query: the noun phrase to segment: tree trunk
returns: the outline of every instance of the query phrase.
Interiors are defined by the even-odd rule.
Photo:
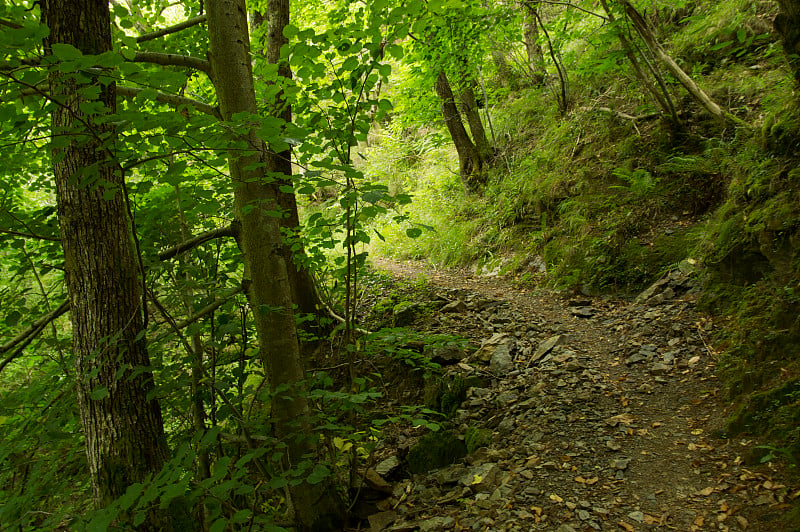
[[[783,47],[791,70],[796,82],[800,84],[800,0],[778,0],[780,11],[776,17],[774,24],[776,29],[781,36]]]
[[[54,139],[72,138],[71,143],[52,148],[59,220],[71,314],[77,394],[95,503],[104,506],[124,494],[128,486],[160,471],[169,456],[159,403],[153,397],[153,378],[150,372],[140,370],[150,366],[144,335],[145,329],[140,275],[122,173],[112,161],[113,131],[97,123],[98,115],[115,112],[115,86],[92,81],[101,90],[96,101],[106,106],[95,115],[86,115],[81,108],[85,92],[70,73],[53,73],[50,78],[50,96],[57,104],[52,113],[52,134]],[[45,0],[42,4],[43,21],[50,27],[46,53],[57,43],[71,44],[85,54],[98,54],[111,49],[110,17],[107,0],[75,0],[68,2]],[[153,510],[139,530],[179,529],[185,525],[172,520],[166,513]]]
[[[267,0],[266,16],[254,17],[253,23],[267,23],[267,41],[266,56],[269,63],[278,65],[278,83],[292,78],[291,68],[287,61],[281,61],[281,49],[288,41],[282,31],[288,26],[290,13],[289,0]],[[291,185],[293,172],[291,159],[292,155],[291,148],[278,153],[271,149],[267,153],[267,171],[280,181],[271,185],[275,190],[279,205],[285,214],[282,224],[284,230],[296,237],[300,224],[295,194],[280,191],[280,185]],[[283,245],[282,252],[288,267],[293,301],[301,313],[317,313],[321,306],[314,282],[308,269],[296,263],[295,256],[305,254],[302,249],[292,252],[291,245]],[[271,115],[281,118],[289,125],[292,120],[292,110],[282,91],[277,94],[274,102],[266,102]]]
[[[279,208],[275,188],[267,182],[261,162],[266,160],[266,148],[253,129],[243,139],[251,148],[250,154],[240,151],[231,152],[229,160],[237,218],[242,223],[239,242],[244,258],[245,277],[249,284],[248,299],[253,309],[262,363],[272,391],[283,388],[272,396],[271,409],[276,436],[286,442],[288,449],[285,465],[297,464],[305,453],[314,448],[310,444],[309,409],[304,390],[304,375],[292,303],[292,293],[287,264],[282,252],[280,220],[270,213]],[[245,4],[243,0],[210,0],[206,2],[211,58],[219,103],[223,117],[229,121],[235,113],[257,113],[252,71]],[[331,530],[340,524],[342,509],[333,489],[326,492],[325,482],[315,485],[304,483],[290,489],[298,530]]]
[[[538,2],[528,1],[523,1],[521,6],[523,11],[523,39],[525,46],[527,55],[528,63],[534,85],[539,85],[544,81],[546,76],[543,50],[538,43],[539,33],[537,13],[538,6]]]
[[[484,165],[492,159],[492,147],[487,138],[483,124],[480,116],[478,107],[472,86],[473,84],[469,78],[465,77],[459,96],[462,111],[467,120],[474,144]]]
[[[443,116],[447,127],[458,153],[461,179],[467,192],[478,192],[485,183],[486,178],[483,169],[483,161],[476,147],[465,130],[448,80],[444,71],[440,71],[435,84],[435,89],[441,101]]]

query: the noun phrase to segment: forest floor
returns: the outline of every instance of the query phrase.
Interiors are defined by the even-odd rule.
[[[482,429],[487,444],[451,465],[413,476],[399,464],[422,433],[420,428],[385,436],[376,453],[374,468],[367,476],[369,486],[386,497],[360,510],[365,519],[357,530],[418,531],[460,530],[503,531],[677,530],[682,531],[723,530],[773,531],[787,528],[780,522],[799,503],[797,479],[784,464],[759,460],[766,453],[749,437],[725,437],[723,424],[730,411],[716,373],[717,355],[711,343],[715,323],[695,310],[689,272],[675,271],[634,301],[524,288],[503,277],[480,277],[468,271],[436,270],[421,263],[376,259],[374,268],[391,276],[395,287],[412,286],[419,308],[436,309],[411,318],[410,327],[423,332],[455,334],[468,338],[472,348],[446,362],[445,373],[482,376],[482,386],[469,388],[452,424],[463,434],[470,426]],[[384,372],[385,386],[397,396],[412,394],[399,371],[396,378]],[[385,297],[377,292],[366,299]]]

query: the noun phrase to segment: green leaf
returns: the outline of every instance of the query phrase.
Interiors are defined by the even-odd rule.
[[[281,489],[288,485],[288,481],[284,478],[280,477],[273,477],[267,484],[268,487],[272,489]]]
[[[406,235],[410,238],[416,238],[422,235],[422,230],[418,228],[410,228],[406,230]]]
[[[737,38],[740,43],[744,43],[747,37],[747,31],[744,29],[739,29],[737,32]]]
[[[70,44],[62,43],[53,43],[51,47],[53,56],[62,61],[74,60],[82,57],[83,55],[80,50]]]
[[[5,324],[10,327],[15,326],[19,321],[22,315],[19,311],[14,310],[8,314],[5,319]]]
[[[137,499],[144,489],[144,484],[137,483],[129,486],[126,491],[124,495],[117,500],[117,502],[122,510],[126,510],[130,508]]]
[[[313,485],[317,484],[321,482],[330,475],[330,470],[325,466],[321,464],[317,464],[309,475],[307,479],[308,483]]]
[[[102,385],[94,388],[90,394],[90,398],[95,401],[104,399],[109,396],[109,392],[107,387]]]
[[[393,58],[397,60],[402,59],[404,54],[404,50],[402,46],[397,44],[391,44],[386,46],[385,51]]]
[[[223,518],[219,518],[210,526],[209,532],[222,532],[225,530],[228,523],[227,519]]]

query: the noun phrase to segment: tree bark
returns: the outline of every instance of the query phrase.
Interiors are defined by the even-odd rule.
[[[539,33],[537,13],[538,6],[538,2],[523,0],[522,4],[523,16],[523,40],[525,45],[528,63],[534,85],[539,85],[545,80],[546,74],[544,64],[545,64],[543,51],[538,42]]]
[[[478,153],[484,164],[487,164],[492,158],[492,147],[487,138],[472,86],[473,82],[469,78],[465,77],[459,96],[462,111],[467,120],[471,135]]]
[[[279,182],[272,185],[275,190],[279,205],[286,214],[281,226],[293,236],[297,236],[300,225],[296,196],[292,193],[282,192],[279,187],[283,184],[291,185],[293,172],[291,148],[281,152],[276,152],[270,148],[267,153],[267,171],[278,178]],[[267,33],[268,40],[266,54],[269,63],[278,65],[278,83],[292,78],[291,68],[286,60],[281,61],[281,49],[288,41],[283,32],[284,28],[289,25],[290,15],[289,0],[267,0]],[[321,307],[317,291],[309,271],[295,261],[295,255],[303,256],[303,249],[292,252],[291,245],[284,245],[282,251],[289,270],[293,301],[301,313],[317,313]],[[282,91],[276,95],[276,101],[267,103],[273,115],[284,120],[285,124],[290,124],[292,120],[292,110]]]
[[[245,276],[249,286],[247,295],[253,309],[262,363],[272,391],[283,388],[272,396],[271,407],[276,436],[285,441],[289,448],[285,466],[298,463],[305,452],[312,451],[308,404],[304,391],[304,375],[293,309],[289,267],[282,251],[281,221],[271,213],[279,210],[279,201],[274,187],[267,180],[261,163],[266,162],[266,147],[251,129],[243,140],[251,147],[250,154],[237,150],[230,154],[229,163],[234,189],[236,216],[242,223],[239,242],[244,258]],[[206,2],[211,60],[215,75],[216,89],[223,117],[229,120],[236,113],[256,114],[257,110],[250,55],[246,8],[243,0],[210,0]],[[325,482],[315,485],[304,483],[290,489],[298,531],[331,530],[340,524],[341,508],[333,490],[326,492]]]
[[[444,71],[440,71],[435,84],[435,89],[441,101],[442,110],[445,123],[458,153],[461,179],[467,192],[478,192],[486,182],[486,177],[483,171],[483,161],[478,150],[466,132],[459,113],[450,84]]]
[[[109,151],[114,139],[113,131],[97,123],[96,117],[115,111],[115,86],[98,84],[101,93],[97,99],[105,108],[96,115],[86,115],[79,104],[86,102],[78,90],[82,88],[70,74],[54,72],[50,78],[50,95],[57,104],[52,113],[52,132],[54,139],[68,135],[72,142],[52,149],[59,221],[71,315],[78,402],[95,502],[102,507],[124,494],[128,486],[160,471],[169,456],[159,403],[153,397],[153,378],[150,372],[141,370],[150,366],[145,340],[140,270],[134,243],[123,178]],[[46,53],[57,43],[71,44],[85,54],[98,54],[111,49],[110,17],[107,0],[44,1],[42,5],[43,22],[50,27]],[[170,530],[183,528],[186,524],[164,512],[153,510],[139,530]]]
[[[796,83],[800,84],[800,0],[778,0],[780,11],[776,17],[774,24],[776,29],[781,36],[782,43],[790,68],[795,79]]]

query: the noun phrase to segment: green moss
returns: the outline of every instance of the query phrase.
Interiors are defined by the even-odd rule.
[[[466,399],[467,391],[470,387],[476,387],[481,386],[481,378],[477,376],[472,376],[464,378],[460,375],[453,375],[434,378],[427,382],[424,395],[426,406],[443,414],[449,418],[453,416],[463,401]]]
[[[423,473],[452,464],[467,454],[467,445],[455,435],[448,431],[430,432],[423,436],[415,446],[410,449],[407,459],[408,471],[417,474]]]

